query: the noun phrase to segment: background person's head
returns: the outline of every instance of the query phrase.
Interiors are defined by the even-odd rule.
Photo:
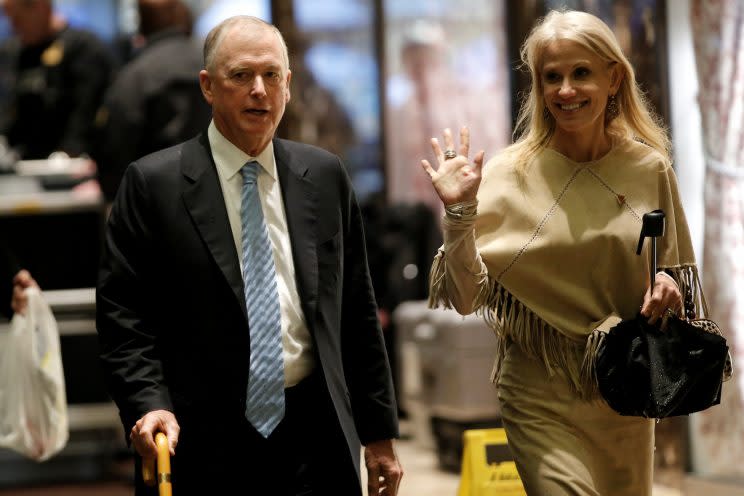
[[[53,15],[53,6],[51,0],[0,0],[0,6],[9,20],[14,33],[20,41],[25,46],[38,44],[52,37],[56,30]]]
[[[170,29],[177,29],[185,33],[190,34],[193,20],[189,7],[181,0],[138,0],[139,26],[140,33],[146,37],[163,30]]]
[[[407,76],[420,87],[428,83],[427,79],[430,74],[441,77],[446,55],[445,48],[445,37],[444,32],[440,25],[426,20],[417,20],[405,29],[401,45],[401,61]]]
[[[223,21],[210,32],[205,41],[204,51],[205,69],[200,72],[200,81],[203,93],[207,101],[212,107],[213,118],[217,128],[226,138],[243,151],[252,156],[258,155],[272,139],[284,113],[285,107],[290,98],[289,86],[291,77],[286,44],[280,32],[272,25],[252,16],[236,16]]]

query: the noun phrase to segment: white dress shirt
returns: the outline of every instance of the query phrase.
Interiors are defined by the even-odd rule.
[[[255,160],[260,164],[257,177],[259,195],[272,249],[276,270],[281,316],[282,340],[286,387],[293,386],[308,375],[314,367],[313,343],[304,318],[296,285],[295,272],[288,229],[277,172],[272,142],[256,157],[250,157],[226,139],[218,130],[213,121],[208,128],[208,137],[220,182],[234,241],[237,251],[242,273],[242,240],[241,203],[242,181],[241,169],[248,161]]]

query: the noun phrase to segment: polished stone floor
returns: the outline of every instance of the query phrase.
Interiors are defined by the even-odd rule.
[[[456,496],[459,482],[459,474],[440,470],[436,454],[429,444],[416,439],[411,435],[412,427],[404,421],[401,428],[405,438],[397,443],[397,453],[403,465],[405,473],[399,491],[399,496]],[[131,485],[126,481],[126,476],[121,476],[119,480],[84,484],[69,484],[39,487],[21,487],[0,489],[0,496],[131,496],[133,493]],[[682,496],[680,492],[657,485],[654,490],[653,496]],[[128,466],[125,462],[121,473],[128,473]]]

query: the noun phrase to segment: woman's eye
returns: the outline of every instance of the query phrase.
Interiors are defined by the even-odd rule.
[[[581,67],[575,70],[575,76],[578,77],[585,77],[589,75],[591,71],[587,68]]]
[[[545,80],[552,83],[556,82],[560,80],[560,75],[556,73],[550,72],[545,74]]]

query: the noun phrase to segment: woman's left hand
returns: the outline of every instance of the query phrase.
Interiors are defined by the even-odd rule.
[[[660,272],[656,274],[653,294],[647,289],[640,312],[644,317],[648,317],[649,324],[654,324],[660,318],[664,317],[664,313],[668,311],[679,317],[683,312],[682,296],[676,283],[666,272]]]

